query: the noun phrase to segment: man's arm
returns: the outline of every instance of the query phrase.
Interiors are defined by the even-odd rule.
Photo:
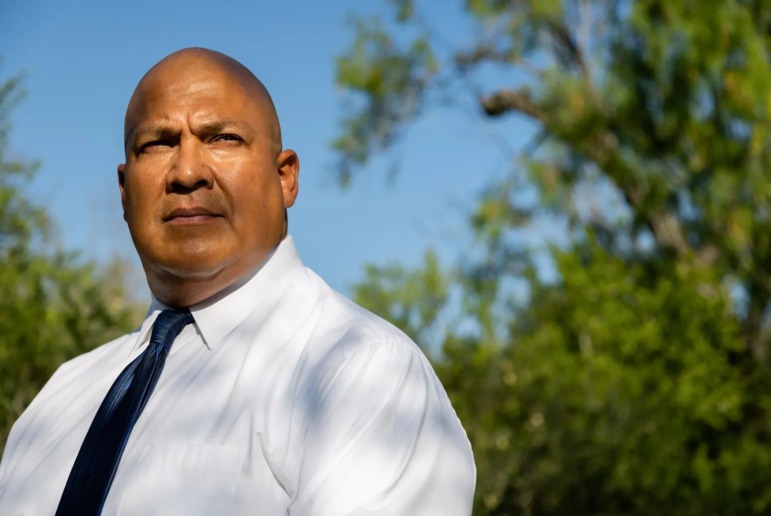
[[[311,413],[307,414],[300,481],[289,511],[290,515],[336,516],[365,514],[370,515],[422,515],[463,516],[470,515],[475,482],[475,467],[469,442],[441,385],[427,361],[414,344],[405,339],[389,336],[383,341],[340,351],[326,366],[316,384]]]

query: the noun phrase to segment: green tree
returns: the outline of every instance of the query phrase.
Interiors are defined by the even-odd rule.
[[[485,256],[457,270],[442,271],[430,262],[417,271],[370,268],[356,296],[420,338],[425,327],[441,346],[431,356],[472,439],[479,470],[476,509],[478,514],[735,514],[771,512],[770,436],[769,332],[771,328],[771,104],[771,4],[762,1],[566,0],[532,1],[469,0],[462,5],[474,33],[458,40],[473,42],[462,48],[448,48],[451,40],[432,24],[428,3],[395,0],[392,19],[357,20],[352,45],[337,61],[337,80],[353,98],[336,142],[343,185],[375,153],[387,150],[422,113],[463,94],[478,104],[481,117],[523,116],[536,127],[532,144],[513,162],[509,175],[482,192],[470,222]],[[562,241],[543,245],[557,269],[557,280],[543,280],[537,259],[544,251],[523,245],[522,230],[543,219],[565,222],[569,230]],[[505,87],[485,86],[490,66],[508,70],[513,82]]]
[[[17,76],[5,81],[0,87],[0,450],[3,446],[12,424],[59,365],[64,361],[124,332],[137,320],[137,310],[128,299],[122,282],[124,267],[118,260],[106,268],[83,262],[73,254],[62,251],[52,238],[51,222],[44,208],[32,203],[22,188],[34,175],[37,165],[12,158],[9,153],[10,112],[22,96],[21,77]]]

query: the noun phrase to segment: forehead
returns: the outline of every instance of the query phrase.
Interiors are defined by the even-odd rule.
[[[206,109],[207,107],[221,109],[258,110],[258,99],[248,91],[237,77],[221,72],[205,73],[197,69],[177,74],[164,74],[151,77],[141,83],[132,99],[127,112],[128,116],[142,115],[147,116],[160,111],[187,108]]]
[[[205,118],[221,115],[249,120],[261,118],[260,100],[254,92],[250,91],[239,77],[221,70],[202,67],[193,67],[186,69],[169,69],[160,71],[143,79],[131,100],[126,115],[126,129],[144,122],[159,119],[172,119],[182,117],[190,119]]]

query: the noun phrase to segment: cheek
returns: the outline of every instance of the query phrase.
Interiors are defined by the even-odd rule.
[[[219,178],[222,189],[225,195],[230,197],[233,207],[242,212],[264,217],[279,206],[283,207],[283,198],[279,176],[258,163],[246,163],[231,169],[233,173],[221,174]]]
[[[134,170],[127,174],[124,184],[124,210],[127,216],[135,220],[152,216],[153,208],[158,201],[159,196],[158,191],[162,192],[164,187],[158,177],[145,173],[141,170]]]
[[[250,203],[254,211],[258,212],[264,217],[269,217],[283,208],[280,184],[273,181],[262,181],[251,186]]]

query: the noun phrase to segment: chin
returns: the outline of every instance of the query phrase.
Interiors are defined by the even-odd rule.
[[[202,254],[191,252],[180,252],[170,256],[147,255],[140,258],[147,273],[182,280],[205,280],[219,276],[232,265],[233,260],[222,259],[208,254]]]
[[[215,261],[211,263],[202,261],[192,263],[188,261],[183,263],[179,262],[166,264],[162,267],[166,273],[182,280],[198,280],[200,281],[214,279],[220,276],[230,268],[226,265]]]

